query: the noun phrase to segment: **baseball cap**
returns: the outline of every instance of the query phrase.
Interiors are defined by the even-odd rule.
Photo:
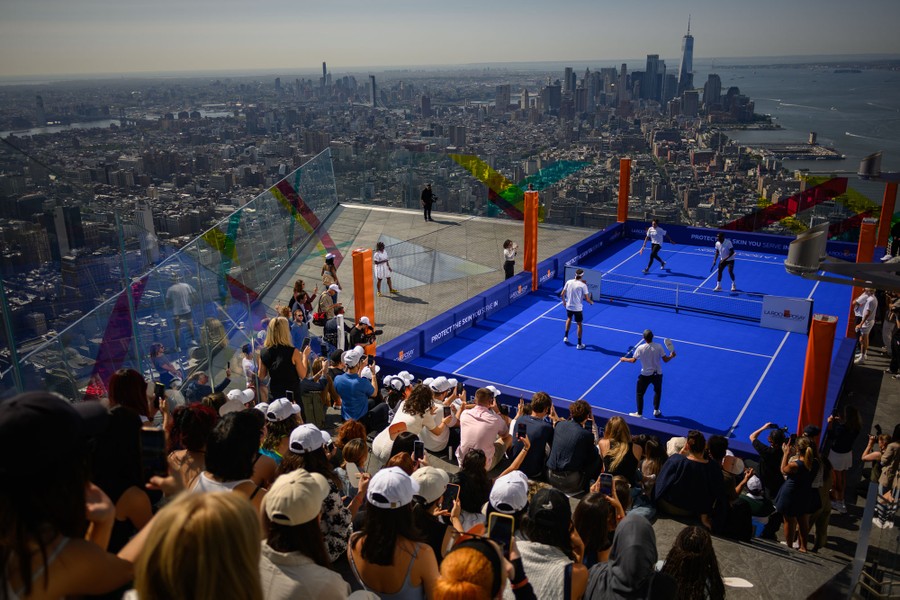
[[[455,389],[458,384],[458,380],[454,378],[448,378],[448,382],[450,386],[450,389]]]
[[[330,355],[330,360],[332,364],[337,364],[341,363],[343,351],[339,350],[334,350]]]
[[[328,260],[336,258],[334,257],[336,256],[332,253],[328,253],[325,255],[325,259]]]
[[[241,411],[245,409],[243,402],[240,399],[229,394],[229,395],[226,401],[219,409],[219,416],[224,416],[228,414]]]
[[[314,424],[304,424],[295,428],[291,433],[289,437],[289,449],[292,453],[300,455],[306,454],[322,448],[324,444],[322,433]]]
[[[499,389],[492,385],[488,385],[485,389],[488,389],[492,393],[495,398],[499,396],[501,393]]]
[[[820,428],[814,425],[807,425],[803,430],[803,435],[810,438],[816,437],[820,434],[821,430]]]
[[[301,410],[299,406],[290,402],[287,398],[279,398],[268,404],[266,415],[267,420],[271,422],[279,422],[284,420],[293,415],[299,414]]]
[[[763,485],[759,477],[753,474],[748,481],[746,486],[749,494],[756,496],[761,496],[763,493]]]
[[[419,491],[416,495],[424,499],[426,504],[430,504],[442,496],[449,482],[449,476],[445,471],[429,466],[419,467],[413,474],[412,479],[419,485]]]
[[[360,377],[368,379],[372,377],[372,366],[365,366],[360,373]],[[381,367],[376,364],[374,368],[375,370],[375,376],[381,371]]]
[[[522,510],[528,503],[528,478],[523,472],[516,470],[496,479],[491,491],[489,498],[490,505],[499,512],[506,514],[513,514]]]
[[[269,403],[260,403],[255,406],[254,405],[254,409],[261,411],[263,414],[267,414],[269,406]]]
[[[364,353],[363,353],[362,349],[356,348],[346,351],[342,354],[342,362],[347,366],[351,368],[357,366]]]
[[[327,446],[333,443],[333,440],[331,434],[326,431],[322,430],[320,431],[323,441],[323,445]]]
[[[447,378],[443,376],[438,377],[433,379],[429,386],[433,392],[441,393],[450,390],[452,386]]]
[[[5,477],[24,477],[31,479],[37,475],[36,465],[40,465],[41,476],[45,476],[56,466],[61,466],[58,454],[60,450],[75,457],[84,453],[86,440],[105,431],[109,418],[108,410],[98,401],[89,401],[73,404],[56,394],[48,392],[25,392],[0,403],[0,472]],[[42,438],[53,441],[48,444],[34,444],[34,438],[39,432]],[[27,447],[27,453],[21,453]]]
[[[370,481],[366,496],[369,503],[379,508],[392,509],[403,507],[412,502],[414,495],[419,493],[419,484],[398,467],[388,467],[377,472]]]
[[[383,379],[383,385],[392,389],[399,392],[403,390],[406,386],[405,381],[399,377],[395,376],[389,375]]]
[[[422,385],[428,386],[430,389],[431,383],[433,383],[434,379],[434,378],[428,378],[422,380]]]
[[[371,323],[368,317],[364,316],[358,319],[358,323],[364,325],[369,326],[372,324]]]
[[[263,507],[270,521],[281,525],[290,526],[302,525],[316,519],[322,509],[324,500],[328,496],[330,489],[325,477],[317,473],[311,473],[303,469],[298,469],[278,477],[270,488],[263,501]]]
[[[330,284],[328,288],[329,291],[340,292],[341,290],[341,288],[336,284]]]
[[[411,385],[415,379],[415,378],[412,374],[405,370],[399,372],[396,376],[404,380],[407,386]]]
[[[549,528],[560,527],[568,527],[571,517],[571,508],[567,496],[557,489],[540,489],[533,497],[529,509],[529,518],[540,526]]]
[[[246,404],[252,401],[255,397],[255,393],[253,389],[249,388],[242,389],[233,389],[228,392],[227,396],[228,400],[235,399],[239,400],[242,404]]]

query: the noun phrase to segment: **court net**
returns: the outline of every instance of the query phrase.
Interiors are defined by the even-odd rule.
[[[583,277],[594,299],[624,300],[628,302],[670,307],[678,311],[687,311],[759,322],[762,315],[762,296],[748,298],[724,291],[716,292],[695,285],[649,281],[644,278],[605,272],[581,267],[585,272]],[[570,265],[566,270],[566,279],[573,279],[576,267]]]

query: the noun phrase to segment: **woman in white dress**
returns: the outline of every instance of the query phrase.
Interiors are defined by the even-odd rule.
[[[381,292],[381,283],[382,279],[387,279],[388,288],[391,293],[399,293],[393,287],[390,275],[392,272],[389,262],[388,256],[385,250],[385,244],[379,241],[376,246],[376,250],[373,256],[374,269],[377,282],[376,287],[378,296],[384,296]]]

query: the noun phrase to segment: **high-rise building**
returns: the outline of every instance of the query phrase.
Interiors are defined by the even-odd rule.
[[[327,78],[327,72],[326,63],[327,62],[323,61],[322,66],[322,70],[321,87],[324,88],[326,84]]]
[[[699,107],[699,93],[695,90],[686,90],[682,96],[682,115],[689,117],[694,117],[698,115]]]
[[[375,77],[374,75],[370,75],[371,92],[370,101],[373,108],[377,105],[377,91]]]
[[[139,239],[141,254],[146,264],[156,264],[159,260],[159,248],[158,239],[155,230],[151,205],[149,199],[138,199],[135,206],[136,216],[136,220],[138,228],[137,234]]]
[[[658,83],[660,66],[659,54],[647,55],[646,64],[646,68],[644,74],[644,80],[641,87],[641,93],[642,97],[651,100],[658,100],[660,95],[659,82]]]
[[[709,74],[706,84],[704,85],[703,98],[703,104],[705,109],[708,110],[713,107],[718,107],[721,103],[721,78],[716,74]]]
[[[495,112],[502,114],[506,112],[511,101],[511,86],[508,84],[505,84],[496,86],[495,97]]]
[[[62,207],[56,207],[54,221],[60,256],[66,256],[72,249],[85,247],[85,236],[79,206],[64,206]]]
[[[574,74],[572,67],[566,67],[565,69],[563,81],[562,92],[563,94],[570,93],[574,91],[574,85],[572,85],[572,78]]]
[[[432,114],[430,100],[430,96],[424,94],[421,98],[421,113],[423,118],[429,118]]]
[[[693,88],[693,71],[692,67],[694,38],[690,33],[690,16],[689,19],[687,32],[682,41],[682,57],[678,77],[678,87],[677,92],[679,96],[686,90]]]
[[[616,105],[618,105],[629,100],[627,74],[627,64],[622,62],[618,78],[617,87],[618,98],[617,99]]]
[[[523,110],[527,110],[529,107],[529,94],[527,89],[523,88],[521,92],[521,97],[520,106]]]
[[[43,101],[42,96],[38,95],[36,97],[36,125],[39,127],[44,127],[47,123],[47,119],[44,105]]]

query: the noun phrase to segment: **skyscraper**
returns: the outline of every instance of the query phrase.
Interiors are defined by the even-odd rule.
[[[574,90],[574,86],[572,85],[573,71],[573,67],[566,67],[564,73],[562,92],[563,94],[570,93]]]
[[[430,96],[424,94],[421,98],[421,113],[423,118],[427,118],[431,117],[432,113],[431,108]]]
[[[660,62],[658,54],[647,55],[646,63],[646,67],[644,75],[644,80],[642,84],[642,97],[652,100],[658,100],[660,95],[659,92],[659,78]]]
[[[371,95],[370,99],[372,107],[376,107],[377,103],[376,83],[374,75],[370,75],[371,89]]]
[[[682,45],[682,58],[678,78],[678,95],[681,95],[684,91],[693,88],[693,71],[692,67],[694,38],[690,33],[690,17],[689,17],[687,33],[683,38]]]
[[[707,82],[704,86],[703,99],[703,105],[708,110],[715,106],[719,106],[721,102],[721,91],[722,87],[720,77],[716,74],[709,74]]]
[[[324,61],[323,60],[322,66],[322,70],[321,87],[323,88],[326,86],[327,74],[326,62]]]
[[[47,125],[47,120],[43,100],[41,95],[36,95],[36,123],[38,127],[43,127]]]
[[[137,233],[139,240],[141,254],[145,263],[154,264],[159,261],[159,248],[158,239],[156,235],[151,205],[148,199],[138,199],[135,206],[136,218],[138,229]]]
[[[495,96],[495,112],[499,114],[501,113],[505,113],[511,101],[511,88],[510,84],[496,85]]]

